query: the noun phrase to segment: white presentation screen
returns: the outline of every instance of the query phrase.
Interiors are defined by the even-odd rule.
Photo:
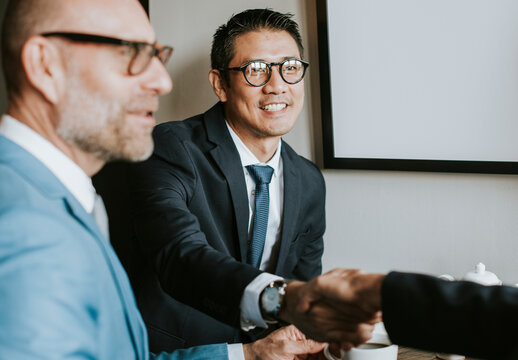
[[[327,0],[326,20],[328,61],[329,70],[330,106],[330,119],[334,158],[438,160],[497,162],[518,162],[518,0]],[[322,10],[319,6],[319,40],[322,41]]]

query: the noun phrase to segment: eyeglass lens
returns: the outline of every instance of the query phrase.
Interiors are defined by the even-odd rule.
[[[134,48],[135,54],[130,64],[129,69],[129,73],[133,75],[137,75],[145,70],[151,61],[155,54],[161,62],[165,65],[171,56],[173,49],[170,47],[166,47],[158,45],[148,44],[140,44]]]
[[[270,79],[272,65],[259,61],[254,61],[247,65],[244,72],[247,80],[253,85],[259,86],[264,84]],[[281,76],[285,82],[292,84],[299,82],[305,74],[305,66],[300,60],[294,59],[287,59],[279,64]]]

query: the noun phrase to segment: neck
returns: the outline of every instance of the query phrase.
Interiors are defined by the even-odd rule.
[[[281,136],[272,136],[258,137],[254,134],[250,134],[247,132],[241,131],[229,122],[229,124],[232,129],[245,145],[254,155],[259,161],[265,163],[269,161],[275,154],[279,146]]]
[[[269,161],[275,154],[279,146],[280,137],[273,138],[266,138],[255,141],[245,141],[242,137],[241,139],[248,148],[256,157],[259,161],[265,163]]]
[[[103,167],[104,161],[99,159],[76,146],[66,142],[58,135],[57,131],[58,121],[52,108],[46,104],[42,104],[41,101],[36,101],[28,96],[23,99],[11,99],[8,106],[7,113],[21,123],[27,126],[48,141],[73,161],[90,177],[91,177]],[[26,105],[31,103],[31,106]]]

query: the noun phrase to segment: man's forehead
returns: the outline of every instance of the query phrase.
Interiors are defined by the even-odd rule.
[[[58,0],[63,7],[60,15],[47,31],[56,31],[79,32],[104,35],[114,37],[130,40],[153,42],[155,41],[155,34],[145,12],[137,0]]]
[[[296,58],[300,57],[300,51],[295,40],[288,31],[280,30],[282,31],[274,30],[263,29],[256,30],[239,35],[234,42],[233,51],[235,59],[239,58],[240,61],[262,60],[269,61],[281,61],[290,58]]]

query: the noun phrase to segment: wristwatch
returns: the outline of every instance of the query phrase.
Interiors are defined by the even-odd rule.
[[[285,293],[285,289],[287,285],[287,282],[283,280],[277,280],[268,284],[262,292],[260,296],[260,307],[263,318],[267,323],[276,323],[278,320],[278,316],[282,303]]]

